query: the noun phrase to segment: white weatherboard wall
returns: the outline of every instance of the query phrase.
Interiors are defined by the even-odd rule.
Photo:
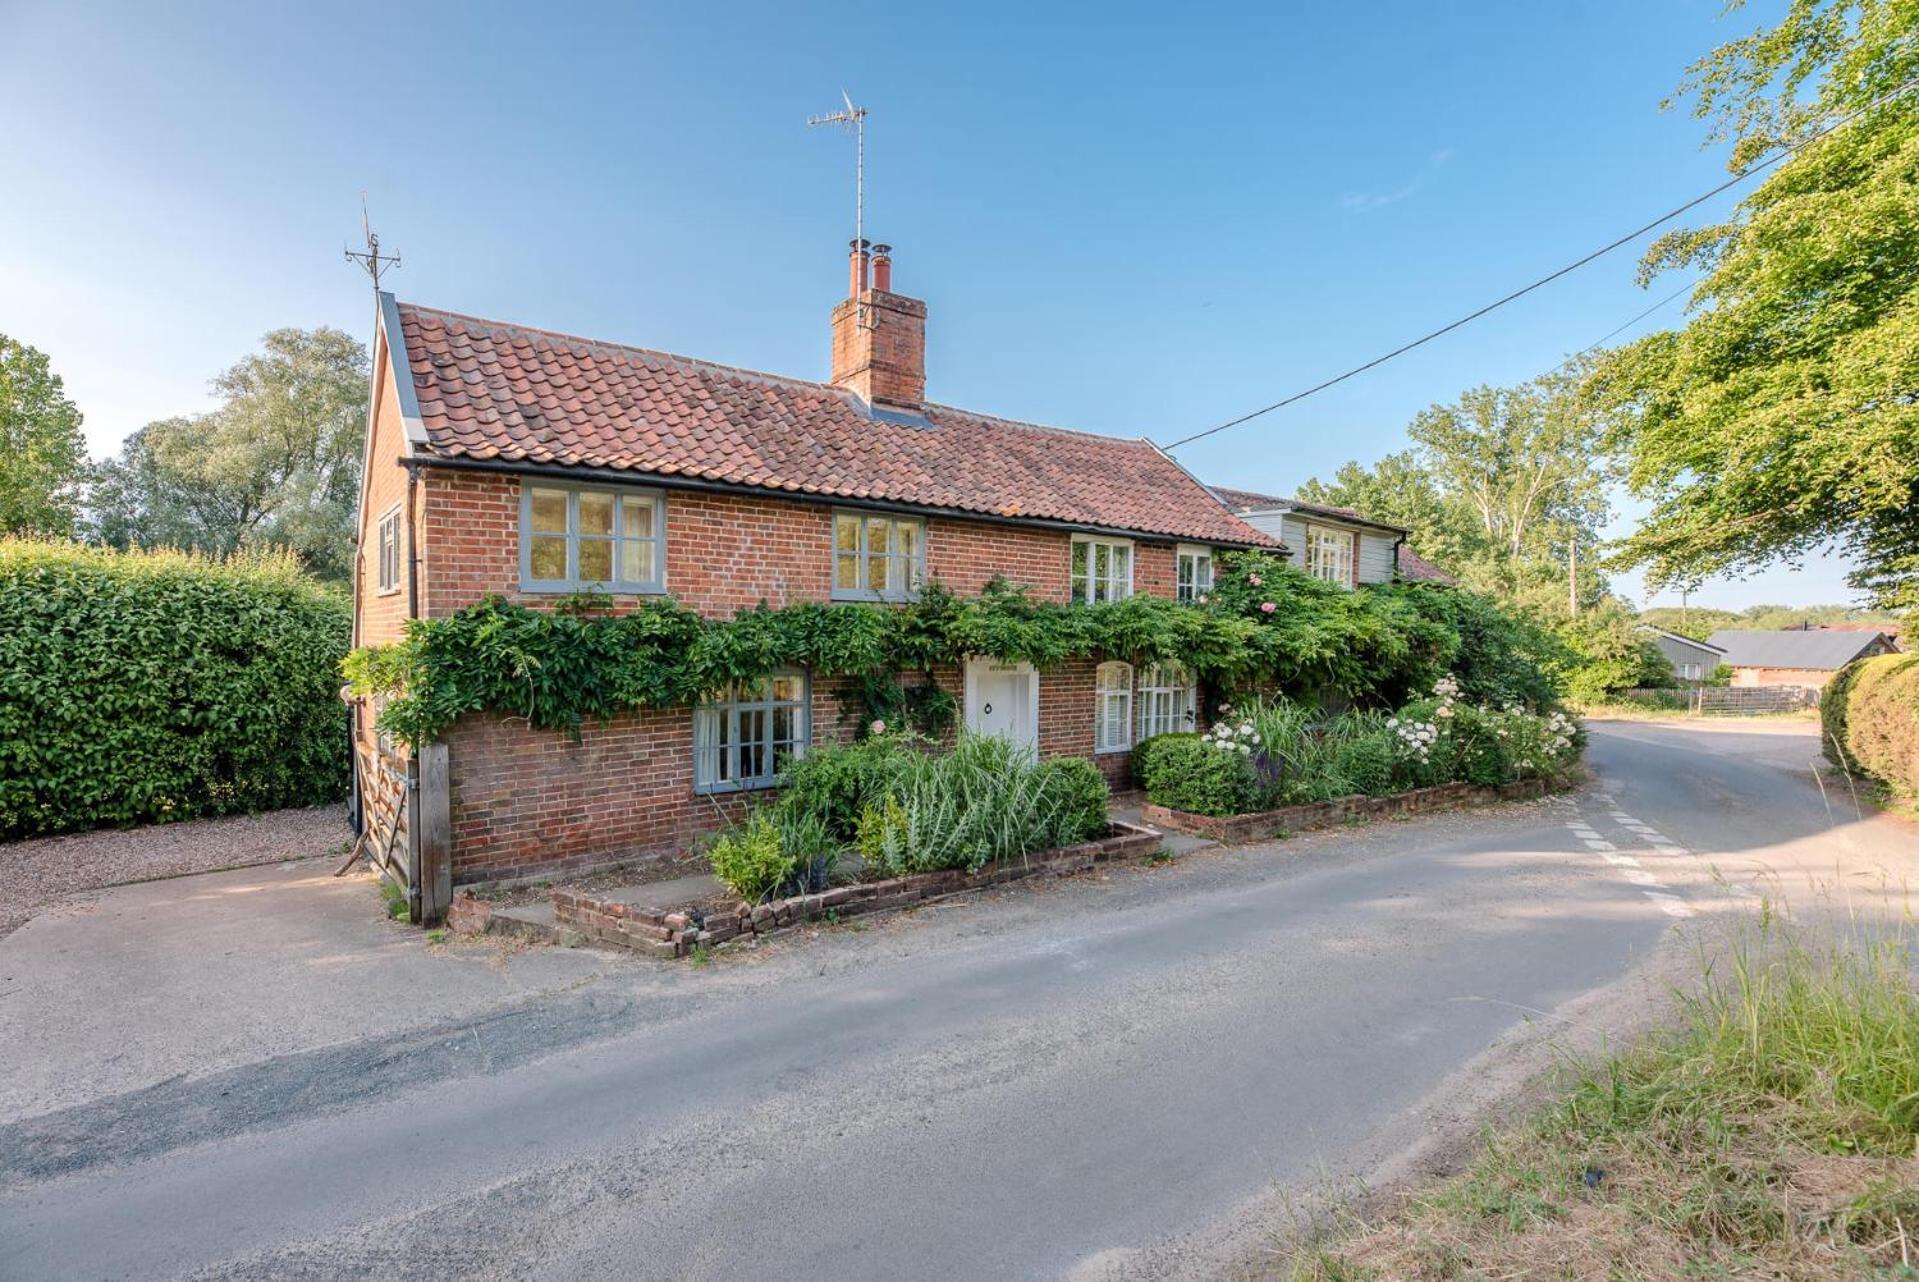
[[[1390,582],[1394,577],[1396,558],[1395,546],[1397,541],[1394,536],[1362,532],[1361,537],[1357,575],[1360,583],[1379,583]]]
[[[1302,568],[1306,565],[1306,519],[1300,513],[1269,512],[1241,513],[1240,519],[1262,532],[1278,539],[1289,549],[1291,565]],[[1396,537],[1388,534],[1366,532],[1361,530],[1357,574],[1360,583],[1385,583],[1393,580],[1396,566]],[[1334,520],[1311,518],[1313,524],[1339,529],[1349,534],[1356,528]]]

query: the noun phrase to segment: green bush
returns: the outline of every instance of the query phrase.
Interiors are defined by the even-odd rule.
[[[858,823],[857,843],[868,868],[884,875],[957,868],[975,871],[983,865],[1094,837],[1105,825],[1104,804],[1092,807],[1089,781],[1081,768],[1039,764],[1030,750],[1015,748],[1003,738],[963,734],[951,754],[902,753],[887,780],[884,796],[866,807]]]
[[[1077,832],[1082,840],[1098,835],[1106,829],[1110,789],[1099,769],[1091,762],[1083,758],[1055,757],[1041,762],[1038,767],[1040,788],[1043,794],[1061,798],[1063,831]]]
[[[1195,741],[1200,737],[1198,732],[1180,731],[1151,736],[1136,744],[1129,755],[1129,778],[1137,786],[1145,789],[1149,764],[1154,754],[1164,745],[1182,740]]]
[[[1149,800],[1155,804],[1195,814],[1219,816],[1245,813],[1255,808],[1258,798],[1257,780],[1247,756],[1217,746],[1197,736],[1168,736],[1146,761],[1146,783]]]
[[[350,762],[345,709],[338,698],[340,663],[350,639],[350,606],[344,597],[309,580],[292,556],[251,555],[220,561],[180,552],[113,551],[55,542],[0,540],[0,838],[332,802],[347,793]]]
[[[1373,796],[1388,795],[1395,791],[1395,770],[1396,756],[1387,732],[1382,729],[1347,738],[1338,749],[1337,770],[1353,791]]]
[[[910,736],[889,733],[870,737],[853,744],[817,745],[801,757],[788,760],[783,767],[779,807],[783,812],[817,817],[833,835],[848,843],[854,838],[861,813],[884,796],[886,785],[904,754],[925,752],[931,745]]]
[[[1896,798],[1908,802],[1919,800],[1919,654],[1893,654],[1858,661],[1841,670],[1822,692],[1821,715],[1825,752],[1834,762],[1865,773],[1885,784]]]
[[[714,875],[734,893],[747,902],[757,903],[767,898],[793,877],[796,860],[783,849],[781,828],[769,809],[761,808],[750,813],[743,823],[718,834],[711,843],[708,856]]]

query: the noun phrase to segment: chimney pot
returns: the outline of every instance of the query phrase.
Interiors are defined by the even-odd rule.
[[[869,250],[870,242],[859,238],[849,241],[849,297],[856,298],[868,288],[869,265],[871,256]]]
[[[891,292],[891,245],[879,244],[872,247],[872,288],[882,292]]]

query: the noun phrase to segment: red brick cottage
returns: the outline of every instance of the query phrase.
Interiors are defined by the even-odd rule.
[[[931,579],[964,596],[999,574],[1050,601],[1195,595],[1211,582],[1214,549],[1274,545],[1151,443],[1037,426],[942,407],[924,399],[924,303],[892,292],[886,250],[852,256],[852,292],[833,309],[830,379],[803,381],[380,299],[355,601],[356,645],[395,640],[409,617],[440,618],[494,593],[537,607],[588,586],[610,594],[617,610],[662,593],[710,617],[764,602],[904,600]],[[446,734],[441,818],[421,824],[457,884],[566,871],[676,848],[734,814],[743,796],[770,785],[779,754],[842,735],[842,683],[794,670],[696,708],[637,712],[585,727],[581,742],[501,716],[469,716]],[[1007,734],[1048,754],[1087,755],[1117,778],[1137,737],[1192,724],[1196,692],[1165,674],[1087,661],[1040,673],[1022,665],[974,662],[940,674],[972,728]],[[412,769],[376,737],[371,704],[363,700],[355,719],[363,798]],[[421,840],[405,824],[417,871]]]

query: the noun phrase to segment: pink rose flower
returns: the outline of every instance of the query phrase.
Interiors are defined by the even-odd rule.
[[[1263,581],[1261,576],[1257,574],[1250,574],[1247,581],[1253,586],[1258,586],[1262,585]]]
[[[884,720],[876,719],[871,723],[870,730],[873,735],[883,735],[886,731],[886,724]]]
[[[1261,604],[1260,608],[1263,614],[1270,614],[1276,611],[1276,603],[1268,601]]]

